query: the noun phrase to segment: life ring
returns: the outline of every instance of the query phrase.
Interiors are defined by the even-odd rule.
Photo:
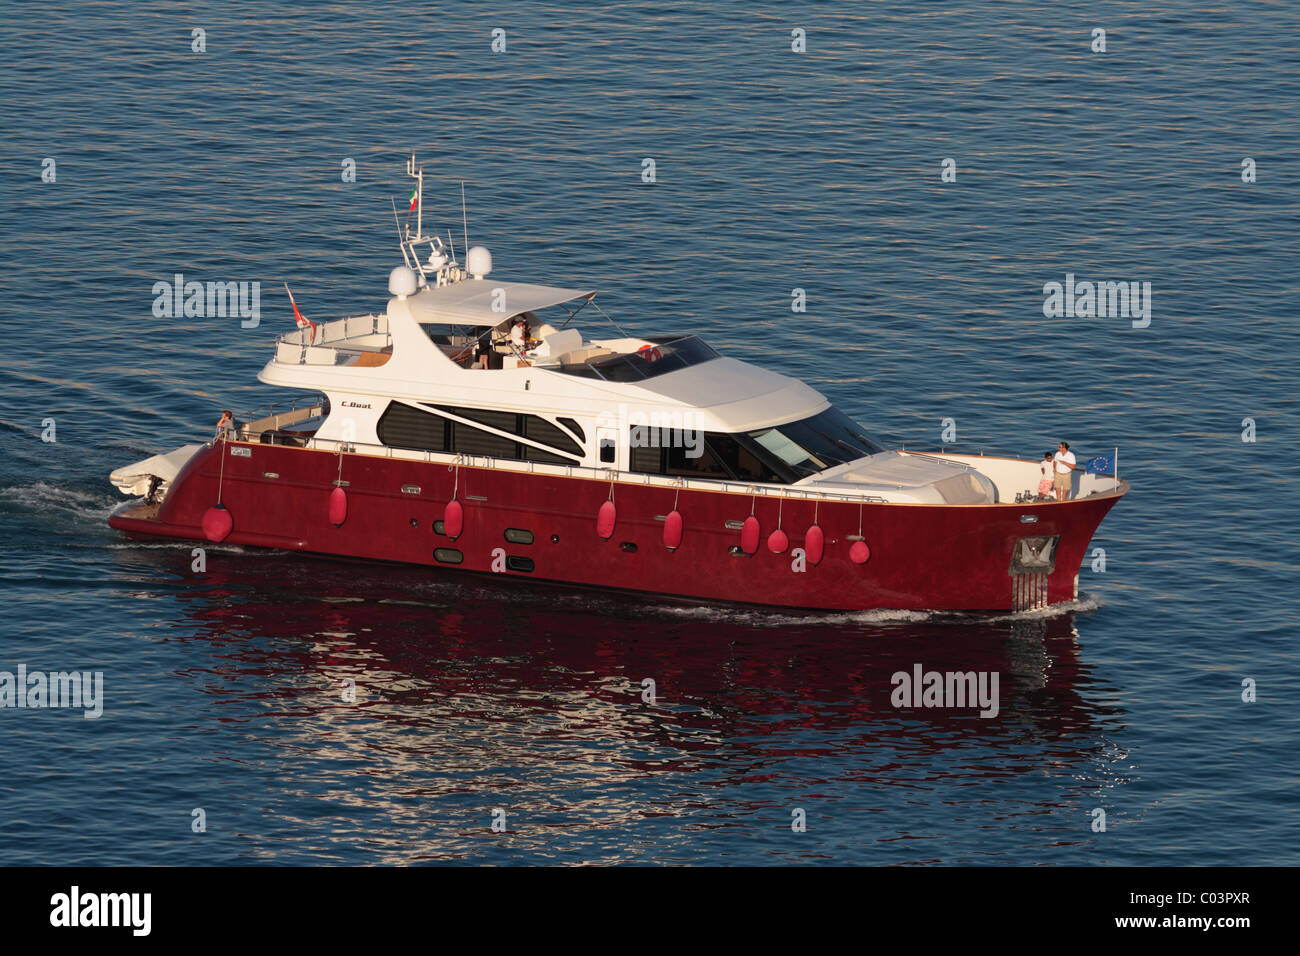
[[[647,344],[642,346],[637,350],[637,354],[642,356],[648,362],[654,362],[659,360],[663,356],[658,347]]]

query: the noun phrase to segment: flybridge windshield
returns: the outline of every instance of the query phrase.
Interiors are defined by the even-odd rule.
[[[866,436],[859,425],[841,411],[833,407],[819,414],[800,421],[748,432],[747,436],[759,446],[797,480],[820,472],[834,466],[882,452],[883,448]]]
[[[698,337],[692,336],[650,340],[655,345],[637,352],[598,358],[581,364],[563,365],[555,370],[565,373],[617,382],[638,381],[706,362],[718,357],[718,353]]]

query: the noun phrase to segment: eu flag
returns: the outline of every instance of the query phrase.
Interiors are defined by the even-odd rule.
[[[1089,460],[1086,465],[1086,473],[1093,474],[1100,474],[1113,475],[1115,471],[1115,455],[1113,454],[1108,456],[1104,455],[1095,457]]]

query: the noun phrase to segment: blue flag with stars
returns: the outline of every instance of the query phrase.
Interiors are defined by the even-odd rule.
[[[1096,456],[1087,461],[1086,468],[1086,473],[1093,474],[1100,474],[1113,475],[1115,471],[1115,454],[1109,455]]]

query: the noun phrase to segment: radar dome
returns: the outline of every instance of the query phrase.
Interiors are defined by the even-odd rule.
[[[416,273],[412,269],[406,266],[398,266],[391,271],[388,283],[389,294],[402,298],[414,294],[417,287]]]
[[[467,271],[476,279],[481,279],[492,271],[492,258],[488,249],[481,246],[474,246],[468,250],[466,261]]]

